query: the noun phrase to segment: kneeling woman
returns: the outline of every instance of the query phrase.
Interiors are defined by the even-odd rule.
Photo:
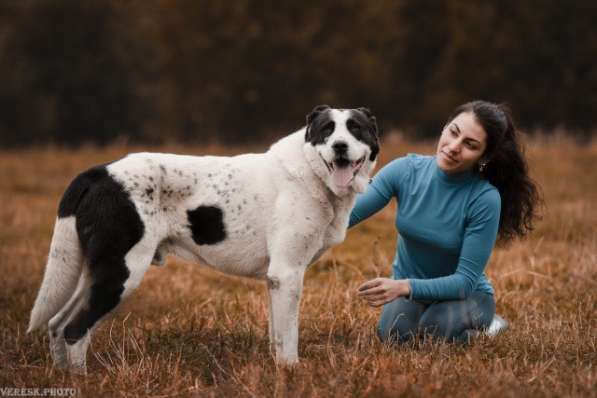
[[[350,219],[351,227],[381,210],[394,196],[398,202],[396,225],[400,233],[396,255],[393,264],[393,278],[377,278],[361,284],[358,294],[374,307],[384,305],[377,333],[383,341],[405,341],[420,333],[432,335],[452,341],[467,342],[472,334],[489,327],[495,313],[494,290],[484,271],[497,238],[506,241],[516,236],[522,236],[531,229],[538,196],[537,188],[529,177],[511,117],[501,106],[483,101],[474,101],[457,108],[442,131],[435,156],[408,155],[390,162],[377,173],[367,191],[358,198]]]

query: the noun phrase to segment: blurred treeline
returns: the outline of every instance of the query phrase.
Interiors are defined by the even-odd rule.
[[[136,142],[191,141],[218,141],[226,144],[268,139],[301,127],[309,110],[320,102],[339,107],[370,106],[384,127],[399,127],[423,137],[436,134],[451,110],[460,103],[477,98],[509,103],[521,127],[529,129],[565,128],[580,133],[593,131],[597,123],[597,2],[552,0],[436,1],[419,0],[367,1],[345,0],[258,1],[156,0],[131,1],[109,0],[0,0],[0,145],[13,146],[48,143],[75,144],[83,142],[107,143],[120,136]]]

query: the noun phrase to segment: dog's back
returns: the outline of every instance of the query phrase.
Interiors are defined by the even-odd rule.
[[[110,265],[111,274],[120,274],[120,278],[108,277],[114,285],[121,285],[113,292],[119,296],[124,290],[123,285],[132,272],[124,263],[124,256],[143,239],[154,242],[153,252],[162,255],[173,253],[187,259],[203,262],[225,272],[242,275],[264,277],[267,270],[267,244],[265,239],[269,216],[267,209],[272,207],[278,188],[275,182],[279,174],[275,164],[276,160],[268,154],[248,154],[231,157],[191,156],[156,153],[135,153],[112,163],[93,167],[77,176],[67,188],[61,200],[43,281],[31,314],[29,331],[35,330],[55,316],[75,294],[75,289],[86,269],[88,278],[103,277],[103,273],[90,258],[96,256],[120,257],[119,266]]]

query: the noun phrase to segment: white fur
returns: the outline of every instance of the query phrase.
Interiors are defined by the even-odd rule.
[[[64,306],[71,296],[78,282],[82,267],[82,256],[75,225],[75,217],[56,219],[54,231],[43,281],[31,314],[28,332],[32,331],[44,324]]]
[[[170,253],[195,261],[200,261],[225,273],[267,279],[270,308],[270,340],[278,362],[292,364],[298,360],[298,312],[305,269],[328,248],[343,241],[356,193],[364,191],[375,162],[369,160],[370,147],[355,139],[344,127],[347,112],[332,110],[337,128],[325,143],[315,146],[305,142],[305,128],[278,141],[265,154],[246,154],[233,157],[193,156],[153,153],[135,153],[107,166],[109,174],[124,186],[144,223],[144,236],[126,255],[125,262],[130,272],[123,296],[128,295],[140,282],[157,249],[162,257]],[[79,286],[85,286],[85,279],[80,270],[80,251],[74,227],[74,217],[57,220],[51,253],[56,253],[67,245],[72,257],[50,256],[41,290],[33,310],[29,330],[33,330],[54,316],[50,323],[50,331],[60,335],[83,298],[83,287],[67,301],[79,280]],[[187,211],[210,205],[222,208],[227,237],[217,244],[196,245],[188,225]],[[335,186],[323,159],[331,163],[334,154],[331,147],[337,139],[349,144],[348,156],[352,161],[365,157],[365,162],[349,186],[343,188]],[[91,331],[65,353],[64,343],[59,337],[51,339],[54,357],[63,362],[67,355],[71,366],[84,369],[84,357],[91,335]],[[145,192],[153,187],[151,200]],[[50,284],[60,284],[60,289],[51,288]]]

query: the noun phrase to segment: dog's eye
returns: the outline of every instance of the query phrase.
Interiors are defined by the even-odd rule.
[[[330,122],[323,127],[322,132],[325,134],[332,134],[334,130],[335,124],[334,122]]]
[[[351,119],[350,118],[347,122],[347,127],[350,132],[358,139],[361,139],[363,131],[361,125]]]
[[[359,131],[361,130],[361,126],[353,120],[351,119],[350,118],[347,122],[347,128],[351,131]]]

